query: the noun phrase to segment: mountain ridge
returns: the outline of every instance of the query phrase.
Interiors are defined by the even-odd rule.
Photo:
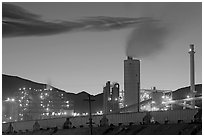
[[[14,76],[3,74],[2,75],[2,99],[4,100],[8,97],[15,97],[15,92],[17,92],[19,88],[25,87],[29,88],[30,87],[36,89],[44,89],[46,86],[46,84],[35,82],[22,78],[18,76]],[[85,103],[84,99],[88,99],[88,94],[86,91],[82,91],[78,93],[67,92],[54,87],[52,87],[58,91],[66,93],[67,96],[70,101],[71,99],[74,103],[74,111],[78,113],[87,112],[88,112],[88,103]],[[95,100],[93,104],[92,102],[92,110],[96,112],[96,111],[100,111],[103,110],[103,93],[98,93],[100,94],[92,95],[91,94],[91,98]],[[178,89],[174,91],[172,91],[173,93],[173,99],[180,99],[184,98],[189,94],[190,90],[190,86],[186,86],[188,87],[183,87]],[[199,92],[196,94],[201,95],[202,93],[202,84],[199,84],[195,85],[195,89]]]

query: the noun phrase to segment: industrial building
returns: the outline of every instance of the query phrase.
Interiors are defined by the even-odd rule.
[[[15,98],[9,99],[9,98],[3,103],[3,107],[5,110],[3,109],[3,113],[5,117],[3,120],[4,122],[19,121],[35,120],[51,118],[63,117],[68,116],[72,116],[74,112],[73,111],[73,105],[72,101],[68,100],[65,95],[67,94],[51,88],[37,89],[27,88],[23,87],[25,88],[19,88]],[[10,106],[7,108],[8,104]],[[10,108],[9,110],[7,109]]]
[[[120,93],[120,87],[118,83],[116,83],[110,84],[110,82],[109,80],[106,84],[106,85],[103,89],[103,114],[114,113],[114,112],[118,112],[119,110],[121,99],[119,95]]]
[[[140,61],[128,56],[126,61],[125,59],[124,61],[124,106],[127,107],[134,104],[138,104],[137,105],[136,111],[139,112],[140,94]]]
[[[7,100],[2,101],[2,120],[3,124],[5,122],[10,122],[17,121],[18,119],[18,104],[15,100],[14,98],[7,98]]]
[[[194,60],[194,56],[195,52],[193,43],[192,45],[191,43],[189,51],[190,57],[190,91],[186,91],[185,93],[181,93],[177,92],[174,93],[170,90],[159,90],[154,87],[151,89],[140,89],[140,61],[128,56],[126,60],[124,60],[124,94],[122,97],[124,100],[123,108],[118,111],[119,112],[130,112],[151,111],[163,111],[175,109],[189,109],[200,108],[202,103],[201,104],[202,94],[197,92],[195,89],[195,77]],[[181,97],[176,97],[179,95]]]

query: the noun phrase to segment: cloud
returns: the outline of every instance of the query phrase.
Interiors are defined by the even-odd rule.
[[[46,21],[42,19],[41,20],[41,16],[31,13],[20,7],[7,3],[3,3],[2,12],[3,20],[2,33],[3,37],[9,37],[30,36],[36,36],[51,35],[55,34],[62,33],[77,31],[104,31],[121,29],[131,27],[135,27],[135,25],[148,21],[155,21],[150,18],[144,17],[137,18],[115,17],[97,16],[99,17],[89,17],[73,21],[57,21],[59,22],[51,21]]]

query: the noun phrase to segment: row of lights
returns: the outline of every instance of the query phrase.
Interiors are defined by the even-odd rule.
[[[15,99],[13,98],[6,98],[8,99],[4,101],[15,102]]]
[[[108,100],[109,101],[113,100],[109,97]],[[118,101],[118,98],[113,99],[116,101]]]
[[[48,89],[44,88],[46,89],[33,89],[35,91],[43,91],[44,90],[44,91],[48,90],[52,91],[53,89],[52,88]],[[26,90],[25,86],[24,88],[19,88],[20,92],[22,90]],[[28,88],[28,90],[30,90],[33,88]]]

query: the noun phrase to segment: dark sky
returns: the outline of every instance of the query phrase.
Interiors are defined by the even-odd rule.
[[[3,28],[2,51],[2,70],[3,74],[15,75],[32,80],[37,82],[50,83],[58,88],[77,93],[83,90],[93,94],[101,93],[104,86],[107,80],[115,81],[120,83],[123,90],[123,60],[126,59],[126,54],[133,55],[141,60],[141,88],[149,88],[155,86],[159,89],[169,89],[174,90],[181,87],[189,85],[189,44],[194,43],[196,52],[195,57],[196,83],[202,83],[202,3],[98,3],[72,3],[68,2],[60,3],[29,3],[4,3],[3,8]]]

